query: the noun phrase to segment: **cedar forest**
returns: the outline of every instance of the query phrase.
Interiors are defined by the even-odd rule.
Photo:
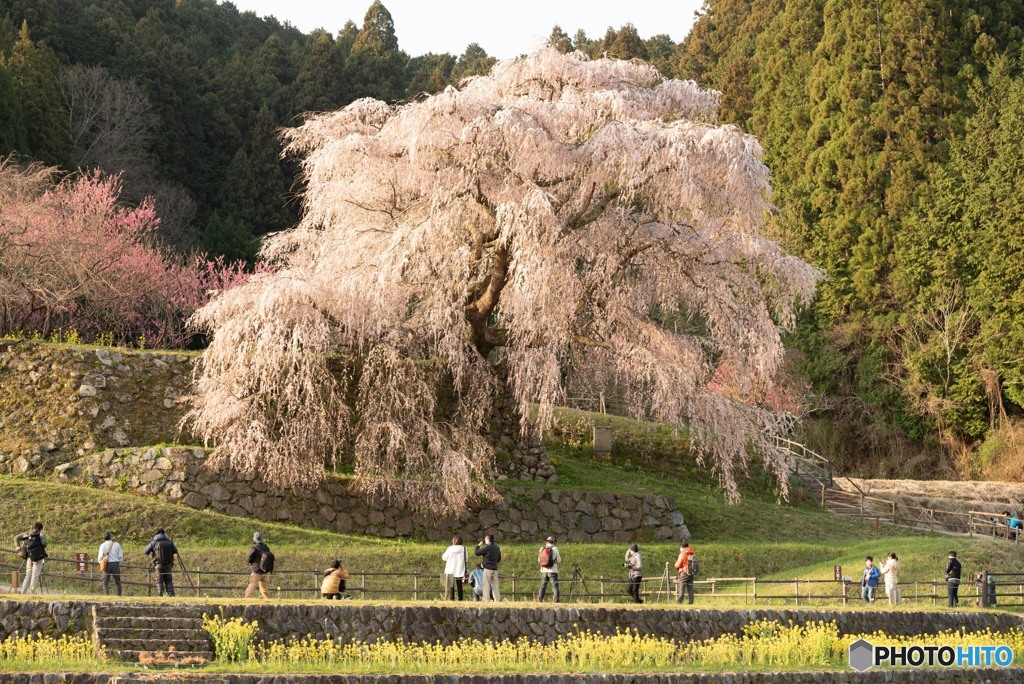
[[[787,250],[825,271],[814,303],[787,339],[789,374],[809,386],[802,435],[808,444],[834,459],[841,470],[871,475],[1024,477],[1024,228],[1024,155],[1019,144],[1024,131],[1024,4],[997,0],[956,3],[919,0],[707,0],[690,35],[678,45],[664,35],[642,38],[630,24],[595,38],[554,27],[549,43],[558,50],[647,60],[668,77],[687,79],[722,92],[720,119],[758,137],[773,178],[771,234]],[[362,26],[349,22],[334,35],[321,29],[306,35],[292,26],[209,0],[0,0],[0,156],[120,175],[120,202],[144,209],[149,197],[161,222],[154,232],[164,248],[183,254],[199,251],[254,266],[259,238],[297,223],[301,188],[297,163],[280,157],[279,129],[299,125],[305,112],[335,110],[365,96],[392,102],[411,101],[487,71],[496,61],[474,43],[461,54],[408,55],[400,49],[391,15],[378,0],[368,9]]]

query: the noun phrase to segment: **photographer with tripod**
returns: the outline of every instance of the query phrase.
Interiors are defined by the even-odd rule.
[[[173,563],[178,551],[172,540],[166,535],[164,529],[160,528],[153,539],[145,549],[144,554],[153,556],[153,560],[157,573],[157,580],[159,595],[163,597],[165,593],[171,597],[175,597],[172,572]]]

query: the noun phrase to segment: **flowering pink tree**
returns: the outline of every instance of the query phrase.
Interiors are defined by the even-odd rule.
[[[511,389],[525,431],[531,403],[542,427],[577,369],[599,362],[605,372],[592,374],[623,387],[634,415],[689,424],[731,497],[750,445],[782,479],[786,468],[770,437],[791,419],[749,398],[765,394],[783,358],[780,329],[793,324],[795,307],[811,298],[819,272],[761,236],[769,179],[757,141],[734,128],[714,125],[719,96],[688,82],[667,80],[641,61],[595,60],[550,49],[496,65],[491,73],[415,103],[393,106],[365,98],[338,112],[315,116],[287,135],[291,152],[302,155],[307,184],[302,223],[266,244],[264,254],[281,268],[221,294],[198,312],[195,320],[213,333],[198,382],[199,403],[192,417],[201,435],[220,444],[217,454],[236,467],[292,486],[321,478],[324,465],[349,444],[362,485],[371,493],[407,496],[419,507],[458,510],[492,475],[491,447],[480,437],[504,382]],[[337,355],[360,360],[354,403],[329,365]],[[717,392],[710,386],[719,367],[729,367],[731,393]],[[441,381],[454,387],[453,400],[438,401]]]
[[[40,167],[20,168],[0,159],[0,334],[39,332],[44,338],[59,330],[73,330],[86,339],[109,335],[117,343],[135,344],[142,340],[149,346],[182,346],[186,340],[185,320],[209,299],[210,291],[227,287],[245,278],[240,268],[209,261],[200,255],[183,259],[172,256],[150,239],[158,223],[151,201],[133,209],[118,205],[120,186],[117,178],[94,175],[70,177],[55,183],[53,170]]]

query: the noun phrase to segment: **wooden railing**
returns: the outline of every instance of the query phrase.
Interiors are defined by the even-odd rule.
[[[799,478],[802,472],[811,474],[816,479],[820,481],[827,487],[833,487],[833,474],[831,462],[827,459],[808,448],[803,444],[777,435],[773,438],[776,446],[791,454],[792,476]]]

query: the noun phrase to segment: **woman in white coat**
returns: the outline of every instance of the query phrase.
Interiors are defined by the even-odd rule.
[[[454,535],[452,545],[447,548],[441,557],[446,563],[443,575],[443,581],[445,589],[445,598],[452,601],[457,593],[459,602],[463,600],[463,581],[466,575],[468,552],[462,544],[462,539],[460,535]]]

